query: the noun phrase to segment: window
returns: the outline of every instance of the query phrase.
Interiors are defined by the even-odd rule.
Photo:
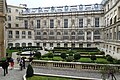
[[[110,25],[112,25],[112,17],[110,20]]]
[[[68,44],[66,43],[64,43],[64,47],[68,47]]]
[[[8,31],[8,38],[13,38],[13,32],[12,31]]]
[[[41,32],[37,32],[37,35],[41,35]]]
[[[63,40],[69,40],[69,36],[63,36]]]
[[[26,45],[26,43],[22,43],[22,47],[25,47]]]
[[[80,5],[79,8],[81,11],[83,9],[83,5]]]
[[[43,47],[46,47],[46,43],[43,43]]]
[[[78,36],[78,40],[84,40],[84,36]]]
[[[25,29],[28,29],[28,21],[26,20],[24,20],[24,23]]]
[[[37,46],[40,46],[40,43],[36,43]]]
[[[16,16],[16,20],[19,20],[19,18],[20,17]]]
[[[11,23],[8,23],[8,28],[11,28]]]
[[[50,43],[50,47],[53,47],[53,43]]]
[[[75,32],[72,32],[71,35],[75,35]]]
[[[13,47],[13,43],[8,43],[8,48],[9,48]]]
[[[120,30],[118,33],[118,40],[120,40]]]
[[[43,35],[47,35],[47,32],[43,32]]]
[[[8,13],[11,13],[11,8],[6,9],[8,10]]]
[[[73,43],[72,42],[71,47],[75,47],[75,43]]]
[[[53,36],[49,36],[49,40],[54,40],[56,38]]]
[[[32,34],[31,31],[28,31],[28,37],[29,39],[32,38]]]
[[[23,39],[26,38],[26,32],[24,31],[22,31],[22,37]]]
[[[37,20],[37,28],[40,28],[40,20]]]
[[[95,27],[99,27],[99,18],[95,18]]]
[[[115,15],[114,19],[114,23],[116,23],[117,17]]]
[[[79,28],[83,28],[83,19],[79,19]]]
[[[54,35],[54,32],[52,31],[50,31],[50,35]]]
[[[57,32],[57,35],[61,35],[61,33],[59,32]]]
[[[64,35],[68,35],[68,31],[64,31]]]
[[[16,31],[16,38],[19,38],[19,31]]]
[[[32,46],[32,43],[28,43],[28,46]]]
[[[64,28],[68,28],[68,19],[64,19]]]
[[[87,47],[91,47],[91,44],[89,43],[88,42]]]
[[[12,16],[8,15],[8,21],[11,21],[11,17]]]
[[[52,19],[50,19],[50,28],[54,28],[54,20]]]
[[[26,34],[25,31],[22,31],[22,35],[25,35]]]
[[[57,43],[57,47],[60,47],[60,43]]]
[[[80,45],[79,43],[79,47],[82,48],[83,46],[82,42]]]
[[[68,6],[65,6],[65,11],[68,11]]]
[[[16,9],[16,12],[18,12],[18,9]]]
[[[15,47],[20,47],[20,43],[15,43]]]
[[[15,24],[16,27],[19,27],[19,24]]]

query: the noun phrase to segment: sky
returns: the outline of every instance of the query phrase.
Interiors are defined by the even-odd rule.
[[[77,5],[84,4],[82,5],[87,4],[93,4],[98,3],[99,4],[103,1],[101,0],[7,0],[7,4],[10,5],[20,6],[18,5],[21,4],[27,4],[27,7],[32,8],[42,7],[46,7],[59,6],[64,6],[69,5],[67,6],[72,5]]]

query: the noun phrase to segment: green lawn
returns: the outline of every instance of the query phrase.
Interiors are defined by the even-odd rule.
[[[26,79],[29,80],[78,80],[76,79],[71,79],[65,78],[53,77],[41,76],[34,76]]]

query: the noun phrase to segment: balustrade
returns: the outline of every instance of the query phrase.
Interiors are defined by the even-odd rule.
[[[32,66],[35,67],[41,67],[54,68],[59,68],[62,69],[60,68],[64,69],[63,68],[67,69],[65,68],[70,69],[83,70],[94,70],[98,71],[102,69],[104,66],[108,66],[113,67],[118,71],[120,71],[120,65],[116,65],[115,63],[115,65],[109,64],[99,64],[93,63],[95,64],[91,63],[85,63],[71,62],[65,62],[53,61],[49,61],[37,60],[33,60],[32,62]]]

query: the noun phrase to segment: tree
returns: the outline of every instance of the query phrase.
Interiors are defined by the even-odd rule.
[[[48,54],[48,58],[53,58],[54,54],[53,56],[53,53],[49,52]]]
[[[34,73],[32,66],[29,64],[27,68],[26,75],[26,77],[31,77],[35,74]]]
[[[61,53],[61,57],[62,59],[66,59],[67,56],[66,53]]]
[[[36,52],[34,55],[34,57],[36,57],[38,59],[42,58],[41,57],[41,53],[40,52]]]
[[[113,62],[113,58],[109,55],[106,57],[107,61],[112,62]]]
[[[75,53],[74,55],[74,59],[77,60],[79,60],[81,56],[80,57],[80,53]]]
[[[96,60],[96,56],[95,55],[91,55],[90,58],[94,63],[94,60]]]

